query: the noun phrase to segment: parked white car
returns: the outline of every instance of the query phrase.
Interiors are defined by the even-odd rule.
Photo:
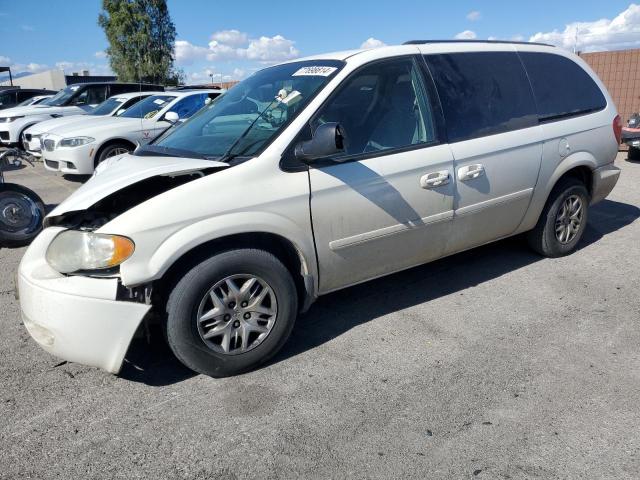
[[[156,85],[144,85],[128,83],[104,82],[94,82],[70,85],[52,97],[36,105],[9,108],[4,110],[0,110],[0,141],[5,145],[21,147],[23,143],[22,138],[24,131],[33,124],[43,121],[64,116],[85,114],[90,111],[107,98],[116,94],[134,91],[147,90],[163,91],[164,87]]]
[[[57,118],[40,122],[26,129],[23,135],[23,148],[31,154],[37,157],[41,156],[41,136],[58,127],[69,126],[76,124],[81,125],[89,118],[101,116],[107,117],[120,115],[139,101],[159,92],[149,92],[132,92],[119,94],[109,98],[93,109],[84,115],[76,115]]]
[[[45,168],[52,171],[57,171],[67,174],[92,174],[96,165],[108,158],[133,151],[138,144],[145,144],[163,132],[174,123],[188,118],[222,93],[220,89],[185,90],[156,94],[141,101],[118,116],[107,117],[87,118],[80,124],[75,123],[50,129],[41,139]]]
[[[533,249],[547,258],[571,254],[585,232],[590,206],[609,195],[621,172],[614,164],[620,139],[621,120],[604,85],[582,59],[561,49],[543,45],[501,42],[411,42],[406,45],[320,55],[267,68],[248,77],[211,105],[132,154],[111,158],[97,168],[95,175],[46,217],[45,228],[25,253],[17,274],[23,324],[42,348],[62,358],[118,372],[132,337],[143,321],[161,320],[168,343],[177,358],[192,370],[216,377],[242,373],[267,361],[285,344],[297,317],[321,295],[523,232]]]
[[[48,99],[53,97],[53,95],[38,95],[25,100],[17,105],[18,107],[23,106],[37,105]]]

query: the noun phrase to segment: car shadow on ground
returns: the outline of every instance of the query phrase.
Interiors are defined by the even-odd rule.
[[[62,177],[66,180],[73,183],[85,183],[90,179],[92,175],[85,175],[67,174],[63,174]]]
[[[457,254],[422,266],[413,268],[321,297],[311,308],[309,312],[299,318],[289,340],[283,349],[268,365],[273,365],[321,345],[343,334],[353,328],[387,314],[464,290],[529,265],[543,258],[530,250],[521,235]],[[155,386],[172,384],[191,377],[193,373],[181,365],[169,350],[161,334],[156,333],[148,345],[143,341],[135,341],[130,348],[121,376],[127,379]],[[640,215],[640,209],[635,206],[605,199],[591,209],[588,226],[578,248],[585,248],[604,237],[634,222]]]

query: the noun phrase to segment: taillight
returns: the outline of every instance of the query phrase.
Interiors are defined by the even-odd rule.
[[[613,128],[614,134],[618,144],[622,143],[621,142],[621,135],[623,126],[622,124],[622,120],[620,116],[621,115],[616,115],[616,116],[613,121]]]

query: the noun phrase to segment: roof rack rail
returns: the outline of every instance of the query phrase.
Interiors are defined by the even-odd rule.
[[[554,47],[554,45],[544,43],[534,42],[517,41],[497,40],[466,39],[453,39],[451,40],[410,40],[403,43],[403,45],[435,44],[444,43],[480,43],[503,44],[514,44],[533,45]]]

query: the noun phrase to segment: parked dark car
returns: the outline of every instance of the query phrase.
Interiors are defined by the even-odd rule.
[[[42,95],[52,95],[56,93],[55,91],[43,89],[32,89],[12,88],[0,91],[0,109],[3,109],[13,107],[32,97]]]
[[[622,128],[621,139],[622,137],[622,142],[628,146],[628,158],[632,160],[640,160],[640,113],[635,112],[631,115],[628,121],[627,126]]]

